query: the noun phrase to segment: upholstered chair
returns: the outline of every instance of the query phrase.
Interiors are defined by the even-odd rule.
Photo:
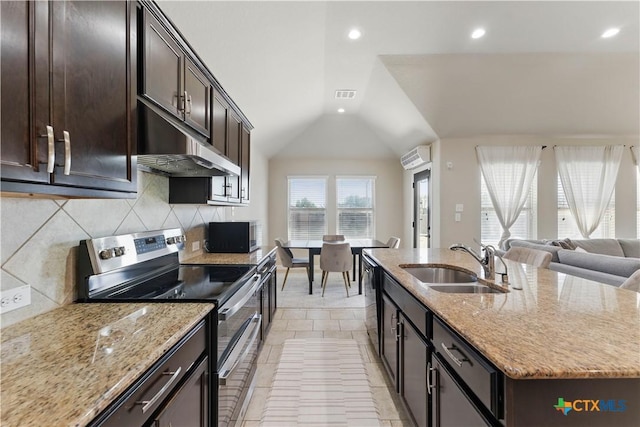
[[[400,242],[400,238],[392,236],[389,239],[387,242],[387,247],[390,248],[394,249],[399,248]]]
[[[322,297],[324,294],[327,280],[329,272],[341,272],[344,280],[347,297],[349,296],[348,288],[350,285],[349,271],[353,268],[353,261],[351,248],[349,242],[325,242],[322,247],[320,257],[320,267],[322,271]]]
[[[307,275],[308,280],[310,281],[309,272],[309,262],[308,258],[297,258],[293,256],[293,254],[289,248],[284,247],[284,243],[281,238],[276,238],[275,241],[276,246],[277,254],[283,267],[287,268],[282,285],[281,291],[284,289],[290,268],[294,268],[303,267],[306,269]]]
[[[620,288],[622,289],[626,289],[635,291],[640,293],[640,270],[636,270],[632,275],[621,284]]]
[[[345,240],[345,236],[340,234],[335,234],[337,235],[323,235],[323,242],[334,242],[343,241]]]
[[[540,250],[522,247],[511,247],[503,256],[504,259],[508,259],[514,261],[531,265],[541,268],[548,268],[552,258],[552,253]]]

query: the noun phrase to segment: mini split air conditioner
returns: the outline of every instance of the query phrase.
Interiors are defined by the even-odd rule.
[[[431,162],[431,145],[421,145],[423,146],[418,146],[413,149],[405,154],[401,158],[401,163],[405,170],[409,170],[426,163]]]

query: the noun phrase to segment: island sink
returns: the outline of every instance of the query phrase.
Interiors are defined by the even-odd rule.
[[[420,266],[416,267],[412,266],[405,267],[401,266],[404,270],[412,275],[422,282],[429,284],[441,284],[470,283],[477,282],[477,276],[459,270],[443,267],[424,267]]]
[[[438,285],[430,285],[429,287],[434,290],[441,292],[450,293],[502,293],[504,292],[483,285],[465,284],[442,284]]]

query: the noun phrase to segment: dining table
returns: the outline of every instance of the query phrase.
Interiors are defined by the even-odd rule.
[[[353,281],[356,281],[356,267],[359,265],[363,249],[374,248],[385,248],[389,246],[385,243],[375,239],[347,239],[335,242],[324,242],[320,239],[315,240],[290,240],[284,243],[283,247],[291,249],[304,249],[308,251],[309,265],[309,294],[313,294],[314,270],[314,255],[320,255],[323,243],[339,243],[346,242],[350,244],[354,260],[353,265]],[[358,294],[362,294],[362,270],[358,268],[359,273],[358,280]]]

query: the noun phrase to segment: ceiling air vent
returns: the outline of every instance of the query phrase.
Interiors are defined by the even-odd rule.
[[[335,93],[335,99],[346,100],[354,99],[356,95],[356,90],[336,90]]]
[[[401,158],[401,163],[405,170],[412,169],[426,163],[431,162],[431,145],[421,145],[423,146],[418,146],[413,149],[405,154]]]

